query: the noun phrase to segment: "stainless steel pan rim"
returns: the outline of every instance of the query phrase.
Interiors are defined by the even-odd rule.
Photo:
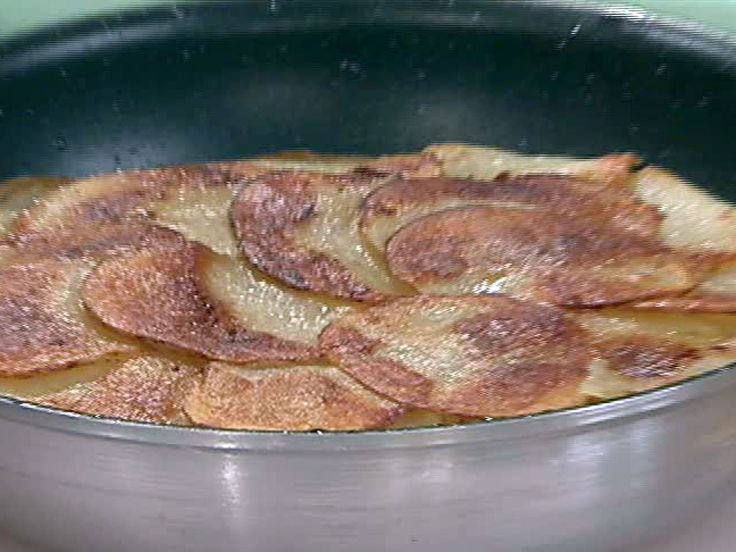
[[[693,400],[707,400],[711,394],[736,386],[736,364],[670,386],[594,405],[522,417],[493,420],[467,425],[431,428],[357,432],[284,432],[234,431],[164,426],[93,417],[54,409],[6,397],[0,397],[0,419],[30,426],[39,426],[55,431],[92,437],[169,446],[213,449],[295,451],[337,451],[436,446],[492,440],[524,439],[539,434],[571,432],[605,422],[620,423]],[[714,58],[729,59],[736,51],[736,42],[732,36],[697,23],[655,14],[629,6],[603,6],[589,2],[573,2],[569,0],[525,0],[521,2],[502,1],[496,4],[523,4],[557,9],[580,15],[646,23],[648,31],[663,35],[660,39],[674,42],[698,39]],[[374,19],[390,18],[402,20],[408,25],[418,24],[422,18],[415,12],[409,17],[402,13],[401,4],[381,4],[370,12]],[[15,56],[5,56],[0,68],[9,70]],[[450,21],[443,19],[442,24],[464,24],[464,15]],[[312,0],[312,3],[339,9],[339,4]],[[89,33],[85,33],[84,46],[103,46],[95,41],[91,45]],[[28,44],[33,35],[20,35],[17,43]],[[354,12],[356,7],[372,2],[356,2],[349,11]],[[478,25],[492,27],[498,22],[488,21]],[[429,10],[426,20],[432,20],[434,10]],[[192,3],[185,9],[196,9],[199,3]],[[486,4],[470,1],[467,6]],[[474,14],[473,25],[478,24]],[[213,2],[208,5],[225,3]]]
[[[677,384],[598,404],[522,417],[490,420],[473,424],[412,429],[356,432],[276,432],[233,430],[219,430],[191,427],[174,427],[94,417],[63,411],[5,397],[0,397],[0,419],[65,433],[167,446],[215,449],[277,451],[342,451],[435,446],[493,440],[510,441],[529,438],[539,434],[567,433],[603,423],[620,423],[695,400],[707,401],[709,396],[726,388],[736,387],[736,366],[732,365]]]

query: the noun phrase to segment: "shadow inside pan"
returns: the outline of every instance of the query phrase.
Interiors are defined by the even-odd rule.
[[[0,177],[34,174],[83,175],[117,169],[225,159],[296,148],[345,153],[380,153],[415,150],[435,141],[462,141],[496,145],[530,152],[593,155],[622,150],[640,151],[651,162],[664,165],[735,201],[736,187],[730,187],[736,168],[730,137],[736,125],[736,49],[722,38],[635,14],[608,14],[573,6],[555,7],[548,3],[458,2],[317,2],[205,4],[107,15],[59,29],[39,32],[0,45]]]

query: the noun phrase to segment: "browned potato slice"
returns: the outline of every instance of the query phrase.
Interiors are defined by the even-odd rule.
[[[359,209],[364,196],[386,179],[368,174],[344,175],[295,174],[287,173],[270,175],[259,179],[242,190],[233,204],[231,216],[242,251],[258,268],[293,287],[327,294],[337,298],[361,301],[376,301],[388,296],[410,293],[406,286],[393,279],[362,241],[358,226]]]
[[[129,421],[184,425],[190,423],[183,409],[184,398],[198,381],[200,377],[198,368],[184,364],[175,363],[166,359],[147,356],[120,361],[100,377],[73,385],[65,389],[34,398],[34,402],[48,406],[83,414],[121,419]]]
[[[81,226],[77,228],[65,227],[55,232],[29,234],[17,237],[0,250],[0,266],[30,263],[45,257],[99,259],[144,248],[158,248],[175,247],[185,242],[183,237],[177,232],[142,221],[131,221],[108,222],[92,225]]]
[[[527,414],[581,404],[586,398],[578,391],[593,357],[585,332],[556,308],[537,305],[502,297],[424,297],[402,298],[358,313],[348,314],[329,326],[323,333],[320,341],[328,356],[359,381],[383,395],[410,406],[468,416],[502,417]]]
[[[337,368],[326,366],[295,366],[279,368],[250,368],[214,363],[207,368],[204,381],[186,400],[186,410],[193,422],[209,427],[233,429],[292,431],[327,430],[362,430],[386,427],[401,414],[402,409],[399,405],[368,390]]]
[[[13,222],[21,212],[29,208],[40,198],[45,194],[67,183],[68,179],[52,177],[17,178],[0,183],[0,235],[4,234],[10,230]]]
[[[699,251],[736,252],[736,208],[661,168],[649,167],[637,173],[631,184],[641,200],[659,209],[665,216],[660,232],[663,241],[670,246]]]
[[[422,216],[450,208],[483,205],[514,209],[539,210],[577,219],[605,219],[618,228],[648,236],[656,236],[662,218],[654,207],[642,204],[627,187],[617,186],[593,187],[587,180],[561,175],[530,175],[516,176],[502,175],[491,181],[484,181],[452,178],[396,179],[377,189],[367,197],[361,211],[360,227],[363,233],[376,249],[383,251],[390,237],[403,226]]]
[[[198,240],[218,251],[225,253],[235,253],[235,248],[227,217],[229,204],[236,190],[260,170],[242,165],[206,165],[141,171],[133,171],[101,176],[75,182],[49,194],[17,219],[13,229],[16,243],[45,242],[62,245],[71,239],[76,249],[86,249],[85,240],[94,242],[97,229],[110,228],[109,235],[120,231],[115,228],[134,219],[135,223],[154,222],[173,228],[192,240]]]
[[[461,144],[440,144],[427,147],[423,153],[433,156],[440,162],[443,176],[466,178],[475,178],[485,180],[491,180],[503,173],[518,174],[558,174],[582,177],[602,184],[615,183],[622,183],[628,180],[631,172],[641,161],[631,154],[615,154],[593,159],[578,159],[556,156],[545,156],[525,155],[499,149]]]
[[[145,250],[120,258],[111,259],[99,265],[86,280],[83,295],[86,306],[109,326],[130,334],[197,353],[212,359],[237,362],[305,361],[319,356],[309,344],[333,314],[327,306],[312,299],[288,294],[272,285],[257,280],[233,258],[217,256],[202,246],[190,244],[166,250]]]
[[[577,320],[589,332],[600,351],[601,359],[592,365],[590,376],[583,386],[583,391],[598,398],[612,398],[663,386],[736,362],[736,315],[665,312],[644,312],[622,308],[577,313]]]
[[[90,264],[80,261],[46,260],[33,264],[16,266],[0,270],[0,374],[8,376],[21,376],[54,371],[94,360],[110,353],[131,351],[135,349],[99,331],[94,320],[90,318],[82,307],[79,292],[82,280],[91,269]]]
[[[394,274],[426,293],[451,295],[499,293],[567,306],[597,306],[620,303],[688,290],[695,285],[698,274],[696,264],[689,256],[670,251],[653,240],[617,229],[603,221],[570,219],[539,211],[517,211],[487,207],[470,207],[444,211],[421,218],[400,230],[390,241],[387,250],[387,262]]]

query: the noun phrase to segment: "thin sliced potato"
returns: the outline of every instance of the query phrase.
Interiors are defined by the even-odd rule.
[[[383,265],[362,242],[358,224],[360,204],[368,193],[386,179],[368,174],[345,175],[293,174],[284,173],[271,175],[259,179],[243,189],[233,204],[231,217],[243,254],[258,268],[294,288],[322,293],[342,299],[361,301],[378,301],[386,297],[412,293],[408,287],[392,278]]]
[[[13,179],[0,183],[0,235],[3,235],[9,231],[17,217],[47,193],[58,188],[67,183],[69,179],[53,177],[22,177]]]
[[[115,329],[142,338],[193,352],[211,359],[242,363],[248,362],[301,361],[317,358],[319,353],[307,344],[331,317],[328,309],[312,300],[293,296],[257,281],[244,270],[235,259],[218,256],[200,245],[189,244],[180,247],[163,250],[144,250],[124,257],[112,259],[99,264],[86,280],[83,292],[84,304],[106,324]],[[291,336],[284,340],[276,335]]]
[[[660,231],[661,239],[669,246],[697,251],[720,252],[736,252],[736,208],[728,203],[693,185],[661,168],[649,167],[638,172],[631,183],[636,194],[645,202],[657,208],[665,216]]]
[[[618,186],[592,187],[588,181],[564,175],[530,175],[514,176],[502,175],[491,181],[486,181],[452,178],[396,179],[377,189],[366,198],[361,210],[360,229],[377,250],[383,251],[390,237],[403,226],[423,216],[450,208],[484,205],[502,208],[525,210],[538,210],[568,218],[605,220],[620,229],[647,236],[656,236],[662,219],[655,208],[641,203],[627,187]]]
[[[213,362],[206,370],[204,381],[186,399],[186,412],[196,424],[217,428],[274,431],[305,431],[316,430],[343,431],[385,428],[404,411],[401,406],[370,391],[337,368],[328,366],[294,366],[274,368],[250,368]]]
[[[600,352],[601,359],[592,366],[590,375],[581,389],[586,393],[599,398],[614,398],[671,384],[736,362],[736,315],[665,312],[643,312],[625,308],[578,312],[575,319],[588,331]]]
[[[489,207],[469,207],[443,211],[419,219],[403,228],[392,237],[387,248],[387,263],[395,275],[425,293],[451,295],[499,293],[565,306],[590,307],[615,304],[686,291],[695,286],[700,269],[692,257],[666,249],[653,240],[617,229],[603,221],[564,218],[540,211],[519,211]]]
[[[579,159],[556,156],[526,155],[504,150],[464,144],[439,144],[427,147],[423,152],[434,157],[441,163],[442,176],[491,180],[504,173],[516,175],[529,174],[560,174],[585,178],[603,185],[626,182],[629,178],[632,170],[640,164],[639,158],[630,154],[614,154],[592,159]]]
[[[92,268],[88,262],[50,259],[33,264],[15,266],[0,270],[0,374],[7,376],[23,376],[65,369],[78,364],[87,363],[112,353],[133,352],[135,348],[106,334],[81,306],[80,287],[83,279]]]
[[[588,365],[594,360],[592,347],[584,331],[557,309],[500,297],[426,297],[400,298],[390,303],[347,315],[330,325],[322,334],[321,343],[328,356],[359,381],[383,395],[414,407],[467,416],[502,417],[527,414],[582,404],[586,399],[578,390],[587,375]]]
[[[115,365],[109,368],[105,374],[85,382],[76,383],[65,389],[34,398],[34,402],[47,406],[83,414],[140,422],[183,425],[190,423],[183,409],[183,400],[200,378],[199,368],[156,357],[145,356],[119,361]]]

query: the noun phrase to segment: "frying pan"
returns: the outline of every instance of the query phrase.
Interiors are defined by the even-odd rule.
[[[451,1],[210,3],[115,13],[15,38],[0,45],[0,177],[47,174],[76,176],[121,169],[228,159],[301,148],[324,152],[373,154],[416,150],[433,141],[473,142],[532,152],[587,156],[631,149],[682,174],[725,198],[736,200],[731,132],[736,125],[736,46],[727,38],[701,28],[630,11],[546,2]],[[44,549],[64,551],[378,551],[642,551],[716,512],[736,492],[736,371],[726,369],[667,389],[587,408],[473,426],[354,434],[272,434],[155,427],[61,413],[6,399],[0,400],[0,529]]]

